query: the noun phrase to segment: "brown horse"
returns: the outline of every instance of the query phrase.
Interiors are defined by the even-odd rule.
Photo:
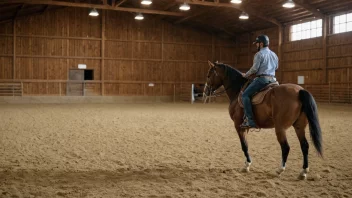
[[[298,137],[303,155],[303,169],[299,176],[300,179],[306,179],[309,170],[308,165],[308,154],[309,146],[305,134],[305,129],[308,123],[312,141],[319,155],[322,157],[322,136],[318,116],[317,107],[314,98],[308,91],[304,90],[301,86],[293,84],[281,84],[274,87],[268,91],[264,98],[262,103],[253,106],[253,110],[258,128],[275,128],[277,139],[280,144],[282,153],[282,164],[277,172],[279,175],[284,171],[290,148],[286,136],[286,130],[291,126],[293,126]],[[241,143],[242,149],[246,158],[245,166],[242,170],[248,172],[251,164],[251,159],[248,153],[248,145],[246,139],[246,135],[249,131],[240,127],[243,121],[244,113],[243,108],[239,105],[238,98],[242,88],[249,79],[243,77],[241,72],[228,65],[217,63],[212,63],[208,61],[210,68],[207,75],[207,81],[204,90],[204,95],[209,96],[216,91],[219,87],[223,86],[230,101],[229,110],[230,117],[233,121]]]

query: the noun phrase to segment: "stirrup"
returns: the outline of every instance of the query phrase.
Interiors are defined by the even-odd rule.
[[[258,129],[258,128],[255,124],[254,126],[250,125],[249,124],[247,120],[245,120],[240,126],[241,128],[248,129],[253,128]]]

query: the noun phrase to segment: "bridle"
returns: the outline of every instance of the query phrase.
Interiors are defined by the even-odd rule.
[[[208,98],[212,98],[223,95],[230,87],[226,88],[223,90],[219,92],[215,92],[220,88],[213,90],[213,87],[206,82],[205,85],[203,92],[203,100],[205,103]],[[205,93],[208,88],[209,92],[210,95],[206,95]],[[215,74],[215,76],[218,76],[218,72],[217,74],[216,70],[213,70],[213,71]],[[208,76],[208,81],[210,81],[212,85],[213,83],[211,81],[211,80]],[[205,101],[204,98],[204,96],[205,97]]]

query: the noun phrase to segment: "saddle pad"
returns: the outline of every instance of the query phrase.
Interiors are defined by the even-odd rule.
[[[259,92],[258,92],[253,96],[251,101],[252,103],[252,105],[256,105],[262,103],[266,94],[274,87],[279,85],[276,83],[270,83],[269,85],[264,88]],[[238,97],[238,101],[241,108],[243,108],[242,97],[243,92],[241,90],[241,92]]]

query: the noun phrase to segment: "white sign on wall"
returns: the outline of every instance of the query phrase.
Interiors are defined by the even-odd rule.
[[[154,85],[154,83],[149,83],[149,85],[147,86],[153,87]]]
[[[81,69],[86,69],[86,64],[78,64],[78,68]]]
[[[304,84],[304,76],[298,76],[298,84]]]

